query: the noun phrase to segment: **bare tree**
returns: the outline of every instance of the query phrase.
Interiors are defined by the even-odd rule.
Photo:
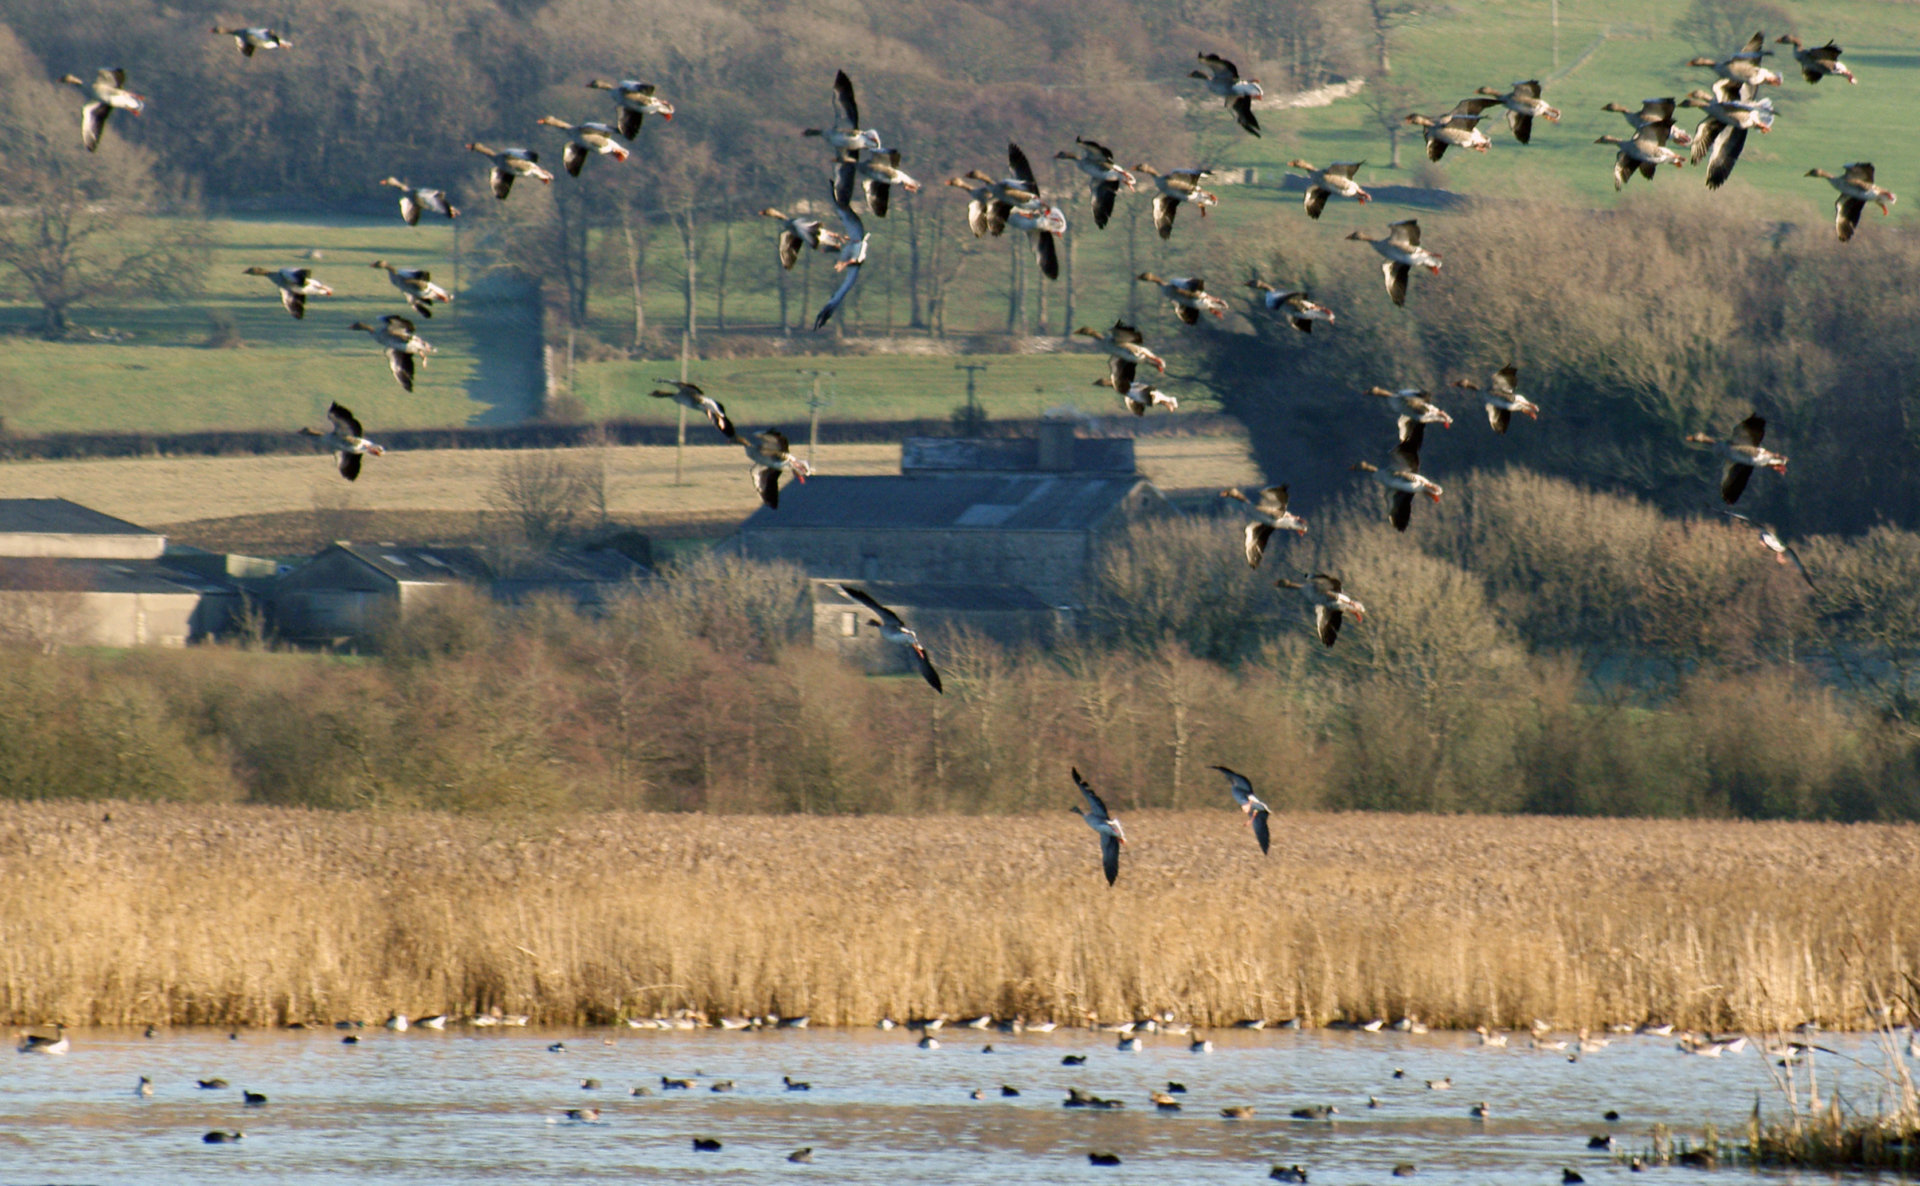
[[[150,157],[109,130],[101,155],[88,154],[81,147],[70,107],[53,88],[32,78],[40,69],[4,29],[0,27],[0,209],[0,286],[40,307],[40,334],[54,340],[69,334],[73,309],[110,297],[182,295],[196,290],[206,261],[203,227],[186,209],[165,210],[157,198]]]
[[[572,458],[553,451],[524,451],[503,461],[485,500],[488,509],[505,518],[518,542],[533,548],[549,548],[571,536],[598,508],[605,508],[605,464],[598,458]]]

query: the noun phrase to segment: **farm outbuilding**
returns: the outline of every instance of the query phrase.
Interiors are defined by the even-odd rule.
[[[64,499],[0,499],[0,638],[38,647],[182,645],[212,636],[225,629],[241,600],[239,584],[198,570],[202,567],[170,553],[166,536]]]
[[[924,584],[846,581],[894,611],[930,647],[938,651],[959,636],[971,633],[1010,649],[1028,645],[1044,645],[1070,624],[1070,615],[1027,590],[1008,586],[968,584]],[[812,642],[816,649],[831,651],[869,673],[897,673],[914,671],[905,647],[883,640],[869,610],[841,594],[830,581],[812,581]]]
[[[1101,542],[1133,519],[1165,508],[1164,496],[1135,470],[1131,440],[1076,440],[1069,422],[1048,422],[1037,440],[908,439],[902,446],[902,474],[840,477],[825,475],[783,485],[779,509],[760,508],[742,524],[734,545],[748,559],[791,561],[816,578],[922,586],[987,586],[1025,591],[1051,607],[1083,604]]]

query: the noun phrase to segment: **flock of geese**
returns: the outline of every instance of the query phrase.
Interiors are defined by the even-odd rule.
[[[830,125],[802,131],[829,151],[824,189],[839,225],[832,228],[807,212],[765,208],[758,213],[777,222],[777,261],[790,270],[806,250],[830,255],[840,281],[812,321],[817,331],[831,322],[855,288],[872,244],[868,217],[882,221],[896,202],[923,189],[878,128],[865,123],[852,79],[841,69],[832,80]],[[1713,71],[1713,83],[1684,96],[1605,105],[1633,126],[1630,137],[1600,136],[1613,149],[1616,188],[1637,174],[1652,179],[1660,166],[1707,162],[1707,186],[1717,189],[1732,172],[1750,131],[1768,132],[1776,121],[1772,102],[1757,93],[1783,81],[1764,61],[1776,52],[1759,32],[1725,58],[1698,57],[1687,64]],[[1025,151],[1009,143],[1004,176],[976,168],[945,183],[967,195],[967,227],[978,237],[1024,232],[1044,278],[1059,277],[1059,239],[1069,231],[1064,199],[1046,193]],[[1095,228],[1105,228],[1121,195],[1149,185],[1155,231],[1168,239],[1184,205],[1205,217],[1221,200],[1204,186],[1208,169],[1158,169],[1144,161],[1127,168],[1108,145],[1076,135],[1074,148],[1055,153],[1086,179]],[[1364,393],[1395,413],[1397,433],[1385,461],[1359,460],[1351,465],[1386,489],[1391,526],[1406,531],[1417,499],[1441,500],[1444,488],[1420,468],[1426,427],[1452,428],[1453,419],[1427,390],[1375,387]],[[1563,114],[1545,100],[1539,80],[1522,80],[1503,90],[1485,85],[1442,114],[1408,113],[1434,162],[1453,149],[1485,153],[1492,142],[1479,126],[1489,109],[1500,108],[1517,143],[1530,144],[1538,122],[1558,124]],[[613,123],[543,116],[534,123],[563,133],[562,164],[575,177],[593,155],[626,161],[648,115],[671,121],[675,109],[649,82],[594,78],[585,86],[614,96]],[[423,268],[401,268],[376,260],[410,310],[352,324],[385,352],[394,379],[407,391],[434,351],[414,323],[454,297]],[[777,510],[782,473],[804,483],[812,471],[777,430],[740,432],[722,404],[691,382],[666,380],[651,394],[699,413],[746,454],[762,504]],[[1094,382],[1111,388],[1135,416],[1179,401],[1141,377],[1144,367],[1164,376],[1168,365],[1136,326],[1117,319],[1110,329],[1076,328],[1106,356],[1106,373]],[[1695,433],[1685,441],[1710,446],[1725,463],[1719,490],[1728,508],[1738,501],[1756,467],[1786,473],[1788,458],[1762,445],[1767,421],[1755,414],[1736,425],[1726,440]],[[1441,254],[1424,245],[1418,220],[1392,222],[1382,237],[1348,234],[1377,253],[1390,302],[1404,306],[1413,272],[1441,273]],[[1249,567],[1258,568],[1274,531],[1307,532],[1284,483],[1257,491],[1223,490],[1249,514],[1242,547]],[[1275,582],[1302,595],[1321,643],[1333,647],[1345,619],[1364,622],[1366,609],[1332,572],[1310,572]],[[113,111],[144,112],[148,101],[128,88],[125,70],[103,68],[90,85],[71,74],[60,80],[89,92],[82,119],[82,145],[93,152]],[[1850,240],[1867,204],[1887,212],[1896,195],[1875,183],[1872,163],[1856,161],[1838,173],[1809,169],[1835,187],[1837,237]],[[1264,91],[1225,57],[1203,52],[1193,72],[1251,136],[1262,134],[1252,104]],[[1457,378],[1450,387],[1477,395],[1494,433],[1507,434],[1514,414],[1537,419],[1541,407],[1518,390],[1518,368],[1510,364],[1493,371],[1487,384]],[[329,428],[300,430],[335,455],[341,477],[355,480],[365,457],[384,454],[349,409],[335,402],[328,409]],[[1336,314],[1300,288],[1253,280],[1253,307],[1305,334],[1336,323]],[[1226,315],[1230,305],[1199,276],[1169,277],[1145,271],[1136,280],[1157,287],[1185,326]],[[465,147],[488,158],[491,193],[504,202],[520,179],[554,183],[535,148],[469,142]],[[1334,162],[1324,167],[1293,159],[1306,178],[1305,212],[1316,221],[1332,198],[1368,203],[1372,197],[1355,179],[1362,162]],[[885,640],[906,648],[918,673],[938,692],[941,678],[919,638],[900,616],[857,587],[836,587],[868,610]],[[292,318],[304,318],[308,299],[333,293],[304,266],[245,271],[271,281]],[[1086,822],[1101,836],[1103,869],[1112,884],[1125,831],[1076,771]],[[445,192],[388,176],[376,184],[397,189],[403,220],[460,215]],[[1809,47],[1791,35],[1783,37],[1808,84],[1835,76],[1856,83],[1834,42]],[[214,35],[233,37],[243,55],[290,48],[292,42],[271,28],[213,28]],[[1225,771],[1265,846],[1265,814],[1242,777]],[[1776,531],[1727,511],[1756,530],[1763,544],[1812,580]],[[1702,112],[1691,133],[1676,123],[1682,107]],[[1692,147],[1685,159],[1668,144]]]

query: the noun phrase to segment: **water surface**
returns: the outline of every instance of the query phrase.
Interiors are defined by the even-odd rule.
[[[248,1033],[76,1031],[66,1057],[0,1054],[0,1183],[372,1183],[561,1181],[976,1183],[1023,1181],[1237,1183],[1264,1180],[1273,1163],[1307,1166],[1315,1183],[1386,1182],[1395,1163],[1416,1164],[1415,1183],[1547,1184],[1573,1166],[1591,1182],[1629,1181],[1627,1168],[1586,1147],[1590,1136],[1612,1131],[1626,1148],[1641,1148],[1656,1121],[1696,1137],[1706,1121],[1737,1131],[1758,1098],[1777,1109],[1778,1094],[1757,1051],[1716,1059],[1682,1056],[1668,1039],[1630,1036],[1572,1062],[1565,1054],[1479,1047],[1470,1036],[1302,1032],[1216,1033],[1213,1053],[1189,1053],[1187,1038],[1147,1037],[1145,1051],[1122,1054],[1111,1035],[1080,1032],[1020,1036],[947,1028],[938,1050],[921,1050],[906,1030],[725,1032],[469,1030],[389,1032],[369,1025],[351,1047],[333,1030]],[[1820,1057],[1854,1101],[1869,1097],[1878,1076],[1839,1057]],[[1121,1112],[1061,1108],[1068,1085],[1128,1102]],[[1146,1096],[1172,1078],[1188,1085],[1181,1113],[1158,1113]],[[1878,1049],[1862,1039],[1832,1035],[1821,1042],[1878,1066]],[[1291,1109],[1321,1103],[1339,1108],[1331,1123],[1289,1119]],[[212,1128],[245,1130],[240,1145],[208,1146],[200,1137]],[[555,1123],[563,1108],[600,1107],[596,1124]],[[1630,1181],[1693,1180],[1698,1172],[1660,1168]],[[694,1091],[662,1091],[660,1076],[698,1076]],[[1254,1104],[1254,1120],[1222,1120],[1220,1107]],[[1120,1167],[1090,1166],[1094,1149],[1120,1154]],[[719,1153],[694,1153],[694,1136],[721,1139]],[[266,1107],[243,1107],[242,1087],[270,1096]],[[788,1164],[788,1152],[812,1146],[813,1165]],[[194,1080],[219,1076],[232,1087],[200,1091]],[[151,1099],[133,1091],[143,1073],[157,1084]],[[781,1076],[812,1083],[808,1092],[787,1092]],[[1492,1109],[1485,1122],[1468,1114],[1479,1099]],[[719,1078],[736,1082],[731,1094],[707,1090]],[[1061,1066],[1068,1053],[1088,1056],[1084,1067]],[[1445,1078],[1451,1090],[1428,1090],[1424,1080]]]

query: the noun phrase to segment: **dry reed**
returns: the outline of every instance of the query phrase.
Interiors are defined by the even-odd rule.
[[[674,1008],[811,1015],[823,1025],[938,1012],[1080,1019],[1167,1008],[1207,1026],[1253,1016],[1327,1020],[1415,1015],[1438,1025],[1668,1021],[1699,1028],[1776,1028],[1812,1018],[1828,1028],[1865,1025],[1920,952],[1920,831],[1909,826],[1294,814],[1277,818],[1273,854],[1263,859],[1231,810],[1129,813],[1133,840],[1115,889],[1100,881],[1093,836],[1063,811],[1013,817],[825,818],[604,813],[547,819],[141,804],[0,805],[0,1014],[13,1023],[270,1025],[303,1020],[501,1008],[553,1022],[602,1022]]]

